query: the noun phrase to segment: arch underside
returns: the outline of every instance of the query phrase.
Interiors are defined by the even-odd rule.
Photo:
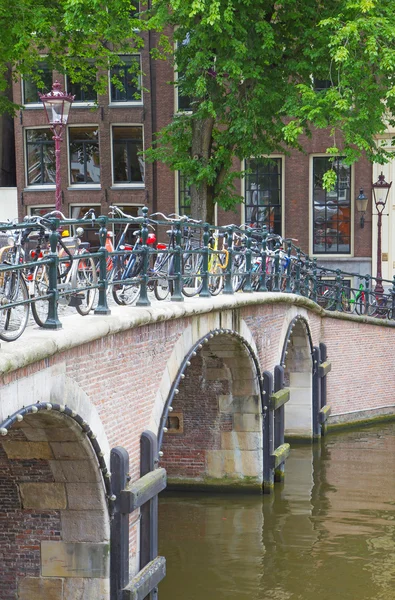
[[[172,412],[168,412],[165,425],[167,430],[163,437],[161,465],[167,468],[169,487],[190,487],[209,488],[239,487],[262,490],[262,411],[258,372],[254,358],[242,339],[228,334],[218,334],[205,339],[196,352],[185,363],[185,367],[180,375],[177,391],[171,401]]]
[[[82,598],[109,599],[109,515],[101,468],[91,442],[79,424],[68,416],[49,409],[19,415],[2,433],[0,448],[0,502],[3,508],[0,514],[0,534],[6,541],[5,552],[0,552],[3,573],[8,574],[0,580],[0,597],[4,600],[30,600],[37,598],[56,600],[75,600]]]
[[[292,322],[287,336],[283,354],[285,384],[290,390],[290,400],[285,406],[285,436],[290,439],[294,438],[303,439],[313,439],[313,377],[312,344],[307,322],[299,318]]]

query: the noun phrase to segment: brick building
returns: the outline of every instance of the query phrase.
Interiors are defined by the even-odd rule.
[[[145,48],[137,54],[124,57],[125,65],[136,59],[144,74],[138,86],[129,75],[120,73],[126,90],[120,91],[109,81],[107,93],[98,97],[92,90],[83,90],[63,74],[49,71],[44,62],[40,65],[47,91],[55,79],[59,79],[64,89],[76,95],[62,145],[61,163],[63,213],[70,217],[81,217],[88,208],[95,206],[97,214],[107,214],[109,205],[116,204],[134,216],[142,206],[147,205],[150,212],[187,212],[189,203],[188,186],[181,174],[171,172],[162,164],[145,164],[139,152],[151,145],[154,133],[166,125],[176,111],[188,108],[186,98],[178,97],[176,88],[168,83],[175,78],[170,63],[149,60],[149,48],[153,40],[148,33]],[[322,175],[330,166],[324,150],[332,143],[325,131],[315,131],[311,138],[303,140],[304,153],[292,150],[289,155],[274,155],[270,163],[254,157],[248,161],[252,173],[237,184],[244,201],[236,213],[217,210],[217,222],[221,224],[239,222],[265,222],[272,231],[297,239],[303,250],[329,266],[363,274],[372,273],[372,254],[371,197],[372,165],[365,159],[349,168],[339,159],[335,165],[339,176],[336,190],[327,194],[322,187]],[[35,84],[28,80],[14,83],[14,102],[25,106],[15,118],[16,174],[20,217],[54,208],[55,198],[55,172],[54,143]],[[369,199],[365,228],[361,228],[355,203],[361,187]]]

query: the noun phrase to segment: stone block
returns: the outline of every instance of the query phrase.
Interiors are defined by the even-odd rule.
[[[261,420],[261,416],[257,413],[253,414],[245,413],[234,413],[233,422],[234,422],[233,429],[240,432],[242,431],[249,432],[261,432],[262,428]]]
[[[66,483],[67,496],[68,500],[68,508],[71,510],[101,510],[105,504],[104,496],[103,485],[99,483]]]
[[[19,488],[21,494],[23,509],[34,508],[47,510],[52,509],[66,509],[67,503],[66,494],[64,484],[60,483],[33,483],[28,482],[24,483],[20,483]]]
[[[232,385],[232,391],[235,396],[248,396],[257,392],[256,385],[257,387],[256,379],[250,378],[251,379],[244,378],[246,379],[239,379],[233,380]]]
[[[87,454],[86,450],[81,443],[77,442],[51,442],[51,446],[53,454],[56,459],[69,460],[77,460],[86,458]]]
[[[228,380],[229,376],[225,368],[220,369],[214,368],[207,368],[205,374],[205,380],[215,381],[222,380]]]
[[[64,580],[64,593],[63,600],[108,600],[110,593],[110,585],[108,579],[97,579],[75,578],[69,578]]]
[[[255,477],[262,482],[262,457],[260,452],[250,451],[241,451],[240,454],[242,470],[242,475],[245,477]]]
[[[3,441],[3,446],[8,458],[11,459],[37,459],[48,460],[54,458],[50,445],[46,442],[34,442],[12,441]]]
[[[304,387],[302,388],[310,387],[312,384],[312,376],[311,372],[291,372],[289,382],[290,380],[289,386],[292,387]]]
[[[256,413],[260,413],[259,399],[258,395],[252,394],[250,395],[242,396],[222,395],[218,395],[219,407],[220,412],[228,413],[248,413],[252,414]]]
[[[18,591],[18,600],[63,600],[63,580],[56,578],[46,579],[39,577],[27,577],[19,580]]]
[[[231,450],[235,449],[242,450],[258,450],[261,445],[261,437],[260,433],[256,432],[239,432],[233,431],[231,432],[221,432],[221,449],[226,450]]]
[[[65,542],[109,542],[109,525],[107,512],[103,510],[65,510],[61,511],[62,533],[62,540]]]
[[[85,460],[56,460],[49,462],[55,481],[60,482],[64,482],[75,483],[79,482],[92,483],[101,481],[101,474],[98,465],[93,461],[87,459]]]
[[[101,544],[95,543],[71,543],[48,541],[41,541],[41,573],[45,577],[86,578],[107,578],[109,575],[109,544],[105,543]]]

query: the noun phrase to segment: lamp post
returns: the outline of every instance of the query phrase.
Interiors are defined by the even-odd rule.
[[[48,122],[52,129],[54,134],[53,138],[55,142],[55,164],[56,180],[55,203],[56,211],[61,211],[61,187],[60,164],[60,152],[63,128],[67,125],[69,113],[74,96],[61,90],[61,85],[57,80],[53,83],[51,92],[47,94],[39,94],[40,98],[43,103],[45,109]]]
[[[364,194],[364,191],[361,187],[359,195],[355,200],[358,213],[360,214],[360,227],[364,229],[365,219],[365,215],[367,208],[368,201],[368,197]]]
[[[373,195],[378,218],[377,224],[378,228],[377,235],[377,260],[376,285],[374,289],[375,296],[383,294],[384,290],[382,283],[382,250],[381,243],[382,235],[381,237],[382,229],[382,217],[387,201],[392,182],[388,183],[385,180],[383,173],[381,173],[378,178],[377,182],[372,184]]]

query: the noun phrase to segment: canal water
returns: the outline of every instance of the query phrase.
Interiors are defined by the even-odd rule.
[[[159,600],[395,600],[395,423],[380,426],[331,435],[316,446],[294,446],[287,461],[285,483],[278,486],[273,496],[191,494],[169,493],[160,496],[160,553],[167,558],[167,577],[159,586]]]

